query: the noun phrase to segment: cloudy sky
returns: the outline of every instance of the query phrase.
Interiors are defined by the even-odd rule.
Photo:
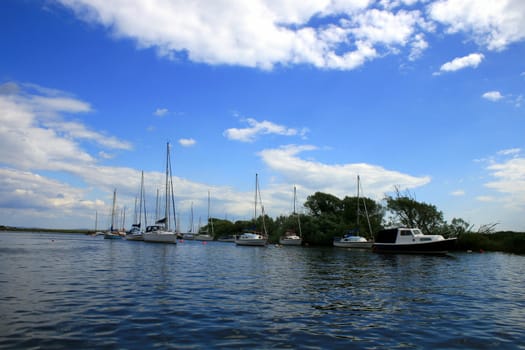
[[[356,177],[360,174],[364,195],[380,201],[397,188],[409,191],[417,200],[436,205],[448,221],[457,216],[477,226],[498,223],[497,229],[525,230],[525,3],[521,0],[189,0],[4,0],[0,4],[0,225],[76,228],[93,227],[98,212],[99,228],[107,226],[113,189],[117,188],[117,206],[126,213],[128,227],[131,223],[142,170],[145,178],[148,213],[154,215],[157,188],[162,190],[166,143],[170,141],[177,210],[182,230],[187,229],[192,205],[195,223],[206,220],[208,190],[211,196],[211,215],[232,220],[252,218],[255,174],[259,173],[262,199],[268,215],[288,214],[293,208],[293,188],[296,184],[299,204],[318,190],[342,197],[356,194]]]

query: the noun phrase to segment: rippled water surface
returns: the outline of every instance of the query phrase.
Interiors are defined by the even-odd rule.
[[[231,243],[186,241],[173,245],[107,240],[97,237],[68,234],[12,233],[0,233],[0,349],[123,349],[172,348],[176,349],[243,348],[347,349],[351,348],[388,349],[400,348],[481,349],[525,349],[525,257],[499,253],[472,254],[460,253],[444,257],[431,256],[379,255],[370,252],[331,248],[269,247],[238,247]]]

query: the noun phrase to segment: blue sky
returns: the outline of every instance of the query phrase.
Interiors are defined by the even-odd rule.
[[[0,225],[76,228],[94,226],[95,213],[99,212],[99,228],[107,225],[113,189],[117,189],[118,208],[126,208],[127,226],[131,224],[142,169],[145,173],[148,211],[153,216],[156,188],[162,188],[166,141],[171,145],[177,211],[182,231],[188,228],[192,204],[195,223],[206,220],[208,190],[211,195],[211,215],[232,220],[252,218],[255,174],[259,173],[262,198],[267,213],[272,216],[291,213],[293,188],[296,184],[299,204],[318,190],[342,197],[356,194],[356,178],[359,173],[364,194],[380,202],[396,188],[410,192],[417,200],[436,205],[448,221],[459,217],[476,226],[498,223],[497,230],[525,230],[525,4],[520,0],[427,0],[275,1],[271,0],[127,1],[66,0],[27,1],[7,0],[0,3]]]

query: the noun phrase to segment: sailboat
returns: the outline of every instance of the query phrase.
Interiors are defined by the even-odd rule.
[[[264,221],[264,208],[260,199],[260,196],[258,180],[258,174],[256,174],[255,189],[255,201],[254,220],[256,223],[257,215],[257,206],[258,198],[261,203],[262,220],[263,224],[263,232],[258,232],[254,230],[246,231],[240,235],[236,236],[235,241],[235,245],[246,246],[266,246],[267,242],[267,236],[266,227]]]
[[[302,234],[301,227],[300,218],[299,214],[296,213],[296,188],[294,185],[294,197],[293,210],[293,214],[297,219],[298,224],[299,234],[297,235],[294,230],[290,229],[287,230],[284,235],[280,237],[279,242],[281,245],[296,246],[300,246],[302,243]]]
[[[195,234],[193,233],[194,223],[193,221],[194,217],[193,206],[193,202],[191,202],[190,219],[190,224],[187,232],[183,233],[182,234],[182,238],[186,240],[194,240]]]
[[[96,211],[95,214],[95,228],[91,236],[95,236],[104,235],[104,232],[98,231],[98,211]]]
[[[144,189],[144,173],[142,170],[141,177],[141,183],[139,197],[139,202],[138,207],[139,209],[137,218],[137,209],[135,206],[135,222],[132,226],[130,230],[127,232],[126,237],[127,240],[136,241],[143,241],[144,239],[142,228],[142,210],[144,205],[144,216],[145,224],[147,227],[146,216],[145,202]],[[136,201],[135,204],[136,207]]]
[[[106,232],[104,234],[104,239],[120,239],[122,238],[118,231],[114,228],[115,224],[115,220],[116,202],[116,189],[114,189],[113,196],[113,200],[111,218],[111,224],[110,229]]]
[[[143,236],[145,242],[171,243],[176,244],[177,237],[176,233],[170,230],[170,207],[173,208],[173,220],[175,220],[173,190],[173,186],[171,168],[170,151],[169,142],[167,143],[166,162],[165,189],[165,203],[164,217],[156,221],[155,225],[147,226],[146,231]]]
[[[213,222],[210,218],[210,191],[208,191],[208,212],[207,219],[208,223],[206,231],[199,231],[199,233],[198,234],[194,236],[194,240],[201,241],[210,241],[214,240],[213,223]],[[211,235],[210,232],[210,225],[211,227]]]
[[[342,238],[338,238],[334,239],[333,244],[336,247],[353,248],[368,249],[372,249],[373,242],[361,236],[355,234],[359,232],[360,205],[360,178],[358,174],[357,179],[357,227],[353,230],[347,232]],[[367,220],[370,232],[372,231],[366,208],[366,203],[363,198],[364,207]]]

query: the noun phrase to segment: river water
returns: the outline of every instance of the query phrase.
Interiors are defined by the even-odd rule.
[[[525,349],[525,256],[500,253],[455,253],[448,256],[386,255],[337,248],[265,247],[239,247],[231,243],[187,241],[174,245],[108,240],[76,234],[14,233],[0,233],[0,349],[208,349],[212,348],[265,349]]]

